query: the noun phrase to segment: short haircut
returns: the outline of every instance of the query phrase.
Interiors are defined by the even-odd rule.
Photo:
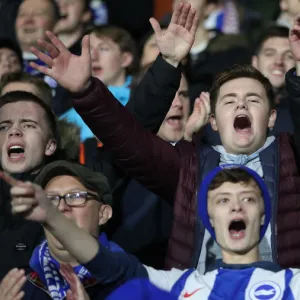
[[[6,48],[9,49],[15,53],[18,58],[21,68],[23,68],[23,62],[22,51],[18,44],[12,40],[10,39],[6,39],[2,38],[4,39],[0,39],[0,49]]]
[[[224,169],[217,173],[217,174],[212,180],[209,185],[208,190],[208,191],[212,191],[219,188],[222,184],[227,183],[227,182],[235,184],[237,183],[241,183],[246,185],[252,183],[256,184],[261,192],[260,188],[251,175],[250,173],[245,170],[241,168],[226,168],[228,169]]]
[[[254,51],[254,55],[258,55],[260,52],[263,46],[264,42],[271,38],[276,38],[276,37],[280,38],[284,38],[288,39],[289,35],[289,30],[287,27],[276,25],[271,25],[263,30],[256,43],[256,45]]]
[[[101,26],[97,26],[92,29],[87,33],[90,34],[94,34],[99,38],[104,37],[109,38],[120,47],[121,52],[127,52],[131,53],[133,57],[133,61],[132,62],[126,69],[127,74],[131,74],[137,71],[138,67],[137,62],[137,51],[135,42],[128,31],[119,27],[111,25],[103,25]]]
[[[250,65],[233,65],[232,67],[225,71],[217,75],[213,83],[212,87],[210,91],[210,96],[211,110],[212,114],[215,114],[216,105],[220,90],[221,86],[230,81],[235,79],[242,78],[248,78],[256,80],[262,84],[266,92],[267,97],[269,102],[270,110],[275,108],[274,94],[273,91],[272,86],[268,79],[259,71],[254,67]]]
[[[22,91],[13,91],[8,93],[7,93],[0,97],[0,110],[4,105],[14,103],[21,102],[19,101],[32,102],[38,104],[44,111],[46,115],[47,122],[49,126],[49,131],[50,137],[56,139],[57,143],[59,142],[58,132],[56,118],[53,112],[49,106],[42,100],[33,94],[28,92]]]
[[[44,101],[47,105],[51,106],[52,104],[52,91],[49,85],[42,79],[36,76],[23,72],[19,72],[15,73],[12,73],[4,74],[1,80],[0,87],[0,93],[2,93],[2,91],[5,87],[7,85],[13,82],[18,82],[31,84],[35,86],[38,90],[39,91],[37,96]]]

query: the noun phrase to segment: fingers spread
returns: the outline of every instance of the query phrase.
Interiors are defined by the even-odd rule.
[[[193,22],[195,17],[196,11],[195,9],[190,9],[187,19],[185,27],[189,32],[193,26]]]
[[[181,12],[183,7],[183,3],[179,3],[175,8],[173,13],[172,16],[170,23],[171,24],[178,24],[179,18]]]
[[[52,74],[51,69],[44,66],[39,65],[34,62],[30,62],[29,65],[34,69],[48,76],[52,77]]]
[[[161,28],[157,20],[153,18],[149,18],[151,19],[149,20],[155,34],[156,35],[160,35],[161,33]]]
[[[46,31],[46,34],[52,43],[59,51],[59,52],[68,51],[68,50],[64,44],[50,31]]]
[[[187,20],[187,18],[191,8],[191,5],[189,3],[185,3],[182,10],[180,15],[179,18],[178,25],[184,27],[185,27]]]

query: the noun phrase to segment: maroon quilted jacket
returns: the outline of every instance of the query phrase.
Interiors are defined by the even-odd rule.
[[[184,141],[180,142],[174,147],[143,128],[127,110],[117,101],[113,97],[104,85],[97,79],[93,78],[89,89],[80,94],[73,94],[74,107],[93,132],[114,155],[121,166],[125,169],[127,173],[160,197],[174,205],[174,216],[167,260],[167,267],[190,268],[195,245],[196,202],[197,178],[197,170],[198,166],[196,154],[196,144]],[[287,135],[280,139],[280,175],[278,215],[280,222],[277,227],[278,235],[278,258],[282,265],[292,267],[300,266],[300,180],[293,149]]]

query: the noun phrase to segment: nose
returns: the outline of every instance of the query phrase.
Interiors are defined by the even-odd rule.
[[[30,12],[26,14],[27,15],[23,17],[23,24],[29,24],[33,23],[33,13],[31,10]]]
[[[92,61],[94,61],[98,60],[99,56],[98,50],[96,49],[91,49],[91,55]]]
[[[23,135],[22,132],[19,127],[15,126],[13,127],[12,127],[9,133],[9,135],[10,137],[17,136],[19,137]]]
[[[234,212],[240,212],[242,211],[242,207],[241,202],[237,199],[235,199],[235,200],[231,202],[231,211]]]
[[[245,98],[242,98],[238,100],[237,103],[237,109],[244,109],[248,110],[248,106],[247,102]]]
[[[183,104],[178,92],[176,92],[176,94],[172,102],[172,107],[175,107],[181,109],[183,108]]]
[[[277,54],[275,60],[275,64],[278,65],[283,65],[284,59],[283,60],[283,55],[279,54]]]

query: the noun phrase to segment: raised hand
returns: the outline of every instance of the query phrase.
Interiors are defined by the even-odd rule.
[[[157,20],[151,17],[150,21],[151,25],[155,33],[156,41],[159,49],[163,57],[170,63],[175,66],[179,64],[186,56],[189,52],[194,42],[196,32],[198,24],[198,18],[196,14],[196,10],[191,8],[191,5],[187,3],[179,3],[175,8],[173,13],[172,18],[167,30],[162,30]]]
[[[70,287],[70,288],[67,292],[67,300],[90,300],[90,298],[86,292],[79,278],[75,273],[71,266],[66,264],[61,264],[60,268],[60,272],[61,274],[68,283]]]
[[[208,92],[203,92],[199,95],[201,96],[195,100],[194,107],[193,111],[186,124],[185,128],[184,139],[192,142],[192,138],[193,134],[198,132],[203,126],[207,124],[210,118],[211,111],[210,106],[210,96]]]
[[[42,223],[46,222],[51,214],[52,213],[56,212],[56,208],[47,200],[46,194],[42,188],[34,183],[18,181],[9,175],[3,172],[0,172],[0,178],[2,179],[12,186],[10,192],[12,200],[11,202],[12,210],[13,214],[18,214],[22,215],[25,219]]]
[[[39,46],[45,50],[49,54],[46,54],[34,47],[29,50],[48,66],[41,66],[33,62],[30,62],[30,66],[42,73],[51,77],[55,80],[62,86],[72,92],[78,92],[85,89],[89,85],[89,81],[91,76],[91,60],[89,36],[84,36],[82,42],[82,49],[81,56],[73,55],[53,33],[47,31],[46,33],[50,41],[50,42],[39,39],[38,42]]]
[[[294,22],[292,27],[290,30],[289,38],[290,46],[291,49],[294,57],[296,61],[300,62],[300,15],[297,15],[294,20]]]
[[[11,269],[3,279],[0,285],[0,300],[19,300],[23,298],[25,293],[21,290],[23,286],[26,281],[24,270],[15,269]]]

